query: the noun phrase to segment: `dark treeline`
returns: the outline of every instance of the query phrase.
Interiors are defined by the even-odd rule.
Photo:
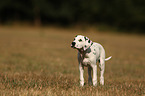
[[[13,22],[14,21],[27,21],[32,22],[39,25],[44,24],[59,23],[63,25],[67,25],[79,23],[94,24],[107,24],[111,26],[115,26],[119,28],[130,30],[137,29],[144,31],[145,29],[145,0],[0,0],[0,23],[3,24],[9,21]]]

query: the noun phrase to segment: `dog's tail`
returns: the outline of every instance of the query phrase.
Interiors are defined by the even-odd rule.
[[[107,61],[111,59],[113,57],[111,56],[105,59],[105,61]]]

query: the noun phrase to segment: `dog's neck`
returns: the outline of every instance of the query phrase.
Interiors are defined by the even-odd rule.
[[[84,58],[84,54],[85,55],[87,50],[84,51],[82,47],[81,49],[78,49],[79,52],[82,59]]]
[[[77,50],[81,53],[79,54],[84,54],[85,52],[83,49],[83,48]]]
[[[84,57],[86,53],[88,49],[89,51],[89,48],[93,45],[93,41],[91,44],[91,46],[88,46],[90,47],[85,50],[83,48],[79,49],[78,50],[80,54],[81,58],[85,58]]]

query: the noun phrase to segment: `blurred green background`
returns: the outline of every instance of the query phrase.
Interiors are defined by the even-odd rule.
[[[127,32],[131,32],[135,30],[139,33],[145,33],[145,0],[0,0],[0,24],[2,25],[7,24],[11,24],[15,22],[28,22],[33,25],[41,26],[51,24],[58,24],[63,26],[78,25],[76,24],[85,25],[93,25],[97,26],[102,25],[113,27],[114,27],[120,30],[127,30]]]

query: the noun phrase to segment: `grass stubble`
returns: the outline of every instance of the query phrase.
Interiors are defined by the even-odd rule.
[[[145,94],[145,50],[144,52],[145,46],[145,36],[121,34],[117,34],[111,33],[112,34],[96,32],[98,30],[90,29],[86,29],[85,31],[80,29],[66,29],[53,27],[43,28],[21,27],[6,27],[4,26],[0,28],[0,96],[34,96],[38,95],[43,96],[144,96]],[[97,87],[89,86],[87,82],[87,68],[85,68],[85,82],[86,82],[84,87],[79,87],[79,74],[77,58],[77,51],[70,48],[70,44],[76,34],[81,34],[89,37],[93,41],[101,43],[104,47],[106,51],[106,55],[108,56],[112,55],[113,57],[111,60],[106,62],[105,79],[105,85],[101,86],[99,83],[99,75],[98,78],[98,83]],[[99,74],[99,67],[98,69],[98,76]]]

